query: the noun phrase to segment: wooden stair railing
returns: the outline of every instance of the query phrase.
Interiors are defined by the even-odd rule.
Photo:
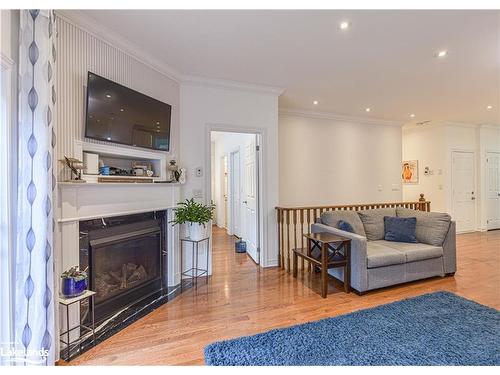
[[[323,206],[297,207],[276,207],[277,216],[278,238],[278,259],[280,267],[288,271],[292,271],[291,252],[293,248],[304,247],[304,234],[310,232],[311,226],[322,213],[328,211],[336,211],[341,210],[356,211],[379,208],[387,208],[406,207],[404,208],[430,212],[430,202],[425,199],[424,194],[420,194],[419,200],[410,202],[397,202],[364,204],[343,205]],[[300,260],[299,269],[304,267],[304,259]]]

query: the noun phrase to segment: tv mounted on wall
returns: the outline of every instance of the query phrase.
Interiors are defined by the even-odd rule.
[[[110,142],[165,151],[169,151],[171,112],[171,105],[162,102],[88,71],[85,137]]]

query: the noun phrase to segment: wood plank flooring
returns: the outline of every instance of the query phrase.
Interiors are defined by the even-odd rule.
[[[199,365],[204,363],[203,348],[211,342],[263,332],[269,330],[338,315],[438,290],[447,290],[491,307],[500,308],[500,231],[480,232],[459,235],[457,239],[457,257],[458,269],[455,277],[435,278],[384,289],[359,296],[354,293],[344,294],[342,284],[330,279],[328,299],[323,299],[317,294],[320,284],[319,275],[300,274],[297,280],[292,275],[277,268],[261,269],[245,254],[234,254],[234,239],[227,236],[223,230],[214,227],[214,273],[207,286],[201,281],[197,290],[190,290],[136,322],[71,362],[70,365]]]

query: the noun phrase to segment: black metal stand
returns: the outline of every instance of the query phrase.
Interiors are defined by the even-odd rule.
[[[81,331],[77,339],[70,341],[70,333],[75,330],[79,329],[85,332],[91,332],[93,339],[93,346],[96,342],[95,331],[94,306],[94,299],[96,292],[87,290],[80,296],[70,298],[60,297],[59,300],[59,304],[66,307],[66,322],[67,330],[60,333],[60,342],[66,345],[65,349],[61,350],[61,359],[68,361],[81,352],[81,344],[85,337],[84,338]],[[90,326],[80,323],[70,329],[69,312],[70,306],[76,303],[79,303],[88,297],[91,314],[91,324]],[[78,345],[78,351],[72,355],[71,352],[71,347],[77,345]],[[65,335],[66,337],[66,341],[62,340]],[[66,356],[63,356],[63,352],[66,352]],[[80,314],[80,308],[78,312]],[[80,322],[80,315],[79,319]]]
[[[181,286],[181,293],[183,288],[183,276],[189,277],[197,289],[197,281],[200,276],[206,275],[206,281],[208,284],[208,276],[209,254],[209,249],[210,239],[211,238],[207,237],[199,240],[193,240],[189,238],[180,238],[180,256],[181,278],[180,282]],[[183,267],[183,245],[186,241],[192,244],[192,251],[191,268],[185,271],[182,271]],[[199,244],[207,240],[206,253],[206,269],[199,269],[198,262]]]

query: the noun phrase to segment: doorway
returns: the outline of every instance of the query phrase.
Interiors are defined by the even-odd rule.
[[[500,152],[487,152],[486,161],[486,199],[487,229],[489,230],[500,229]]]
[[[241,239],[246,245],[246,254],[255,264],[260,264],[260,228],[259,197],[260,193],[259,182],[259,165],[261,161],[259,156],[260,144],[260,135],[256,133],[243,133],[220,131],[211,131],[209,144],[214,148],[213,152],[215,156],[211,162],[216,164],[211,166],[210,170],[214,171],[211,177],[212,199],[216,206],[216,225],[221,228],[225,228],[228,236],[232,236],[235,242]]]
[[[457,228],[457,232],[470,232],[476,230],[476,197],[477,197],[475,185],[475,154],[471,151],[452,151],[452,207],[453,217],[456,222]]]

